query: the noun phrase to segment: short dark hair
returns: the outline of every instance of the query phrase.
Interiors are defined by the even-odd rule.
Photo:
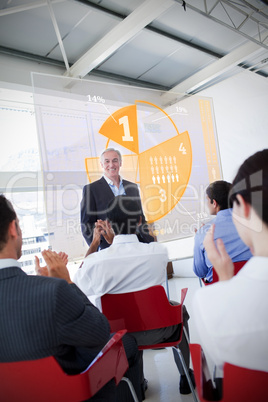
[[[2,194],[0,194],[0,251],[2,250],[7,242],[8,229],[9,225],[12,221],[16,219],[17,216],[15,211],[10,201],[6,199],[6,197]]]
[[[234,202],[239,203],[237,197],[238,193],[242,196],[246,203],[250,204],[264,223],[268,224],[268,149],[266,149],[257,152],[245,160],[239,169],[233,181],[229,197],[230,204],[232,207]]]
[[[137,201],[134,199],[125,195],[120,195],[111,200],[108,206],[107,211],[108,209],[107,216],[108,220],[109,220],[116,235],[121,234],[135,234],[137,229],[137,225],[142,214],[140,207]]]
[[[212,183],[207,187],[206,192],[207,195],[212,205],[214,199],[218,204],[220,208],[220,210],[223,210],[228,208],[228,197],[231,186],[231,183],[228,182],[223,180],[219,180]]]

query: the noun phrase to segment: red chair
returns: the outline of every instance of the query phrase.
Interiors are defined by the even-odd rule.
[[[233,263],[234,265],[234,275],[236,275],[245,264],[248,261],[238,261]],[[212,282],[205,282],[202,277],[202,280],[205,286],[213,284],[219,281],[219,278],[213,266],[212,270],[213,272],[213,278]],[[202,287],[202,284],[199,285]]]
[[[80,374],[74,375],[69,375],[64,372],[57,362],[52,356],[36,360],[2,363],[0,363],[0,379],[1,384],[0,389],[1,400],[11,402],[23,401],[32,402],[46,402],[50,401],[65,402],[80,402],[90,398],[96,394],[104,385],[114,378],[116,385],[123,379],[127,382],[130,388],[134,401],[138,402],[132,383],[128,379],[123,376],[128,368],[128,363],[123,345],[121,339],[127,330],[123,330],[117,332],[108,342],[86,371]]]
[[[222,398],[217,397],[217,394],[209,374],[206,360],[200,344],[190,344],[190,349],[198,395],[200,402],[214,401],[227,402],[236,402],[240,401],[249,402],[263,402],[268,400],[268,390],[267,386],[268,378],[268,372],[266,372],[244,368],[227,363],[224,364],[223,373],[223,377]]]
[[[181,304],[175,305],[170,304],[163,286],[154,286],[144,290],[121,294],[107,294],[101,297],[102,311],[109,321],[111,327],[111,331],[115,332],[125,327],[128,332],[135,332],[144,331],[181,324],[181,330],[179,339],[174,342],[162,343],[150,345],[145,345],[139,346],[139,350],[162,348],[163,347],[173,347],[178,354],[185,372],[194,400],[198,402],[194,390],[185,362],[180,350],[177,347],[181,341],[183,328],[183,322],[182,307],[188,288],[181,289]]]

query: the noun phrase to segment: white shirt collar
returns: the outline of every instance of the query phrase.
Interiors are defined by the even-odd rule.
[[[110,179],[104,174],[103,176],[105,180],[106,180],[109,185],[114,185],[113,181]],[[119,185],[121,185],[122,181],[121,175],[120,177],[119,175],[120,181]]]
[[[14,266],[21,268],[21,265],[17,260],[10,258],[6,259],[0,259],[0,269],[12,267],[16,267]]]
[[[138,238],[136,234],[126,234],[128,235],[123,234],[121,235],[117,235],[114,237],[113,244],[128,243],[139,243],[139,242]]]

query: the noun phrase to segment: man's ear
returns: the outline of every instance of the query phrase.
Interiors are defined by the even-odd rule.
[[[242,214],[245,218],[249,218],[250,214],[250,206],[249,204],[245,202],[244,198],[239,194],[237,194],[236,197],[239,203],[240,210]]]
[[[15,237],[15,239],[18,235],[17,227],[16,225],[16,221],[14,220],[11,222],[10,222],[8,230],[8,234],[9,233],[11,237]]]
[[[215,210],[217,210],[217,209],[219,205],[215,199],[214,198],[212,204]]]
[[[137,225],[138,226],[140,226],[142,223],[142,216],[139,217],[139,221]]]

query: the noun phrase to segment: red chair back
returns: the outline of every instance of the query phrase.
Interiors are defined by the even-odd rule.
[[[11,402],[23,401],[32,402],[45,402],[49,401],[66,402],[79,402],[90,398],[94,395],[109,381],[114,378],[117,385],[128,368],[128,363],[123,345],[121,339],[127,330],[123,330],[116,333],[108,342],[104,347],[98,356],[85,372],[75,375],[66,375],[53,356],[36,360],[4,363],[0,363],[0,378],[1,383],[0,390],[1,400]]]
[[[223,388],[222,397],[219,402],[235,402],[242,401],[247,402],[264,401],[268,400],[268,390],[267,386],[268,376],[268,372],[266,372],[239,367],[228,363],[224,364]],[[200,402],[215,401],[220,399],[215,398],[215,391],[213,388],[211,379],[209,374],[205,357],[199,344],[190,344],[190,348],[194,371],[197,391]]]
[[[134,332],[150,330],[175,325],[182,323],[182,306],[188,289],[186,288],[181,290],[181,304],[174,306],[170,304],[163,287],[159,285],[160,286],[154,286],[144,290],[129,293],[119,294],[107,294],[101,297],[102,309],[103,313],[109,321],[112,332],[125,328],[129,332]],[[164,344],[159,344],[139,347],[139,349],[149,349],[155,347],[159,347]],[[172,346],[172,344],[165,344],[167,346]],[[179,343],[175,342],[174,345]]]
[[[234,262],[234,275],[236,275],[239,271],[245,264],[248,261],[237,261],[239,262]],[[213,266],[212,271],[213,269],[213,278],[212,282],[204,282],[205,285],[208,285],[213,284],[219,281],[219,278]]]

